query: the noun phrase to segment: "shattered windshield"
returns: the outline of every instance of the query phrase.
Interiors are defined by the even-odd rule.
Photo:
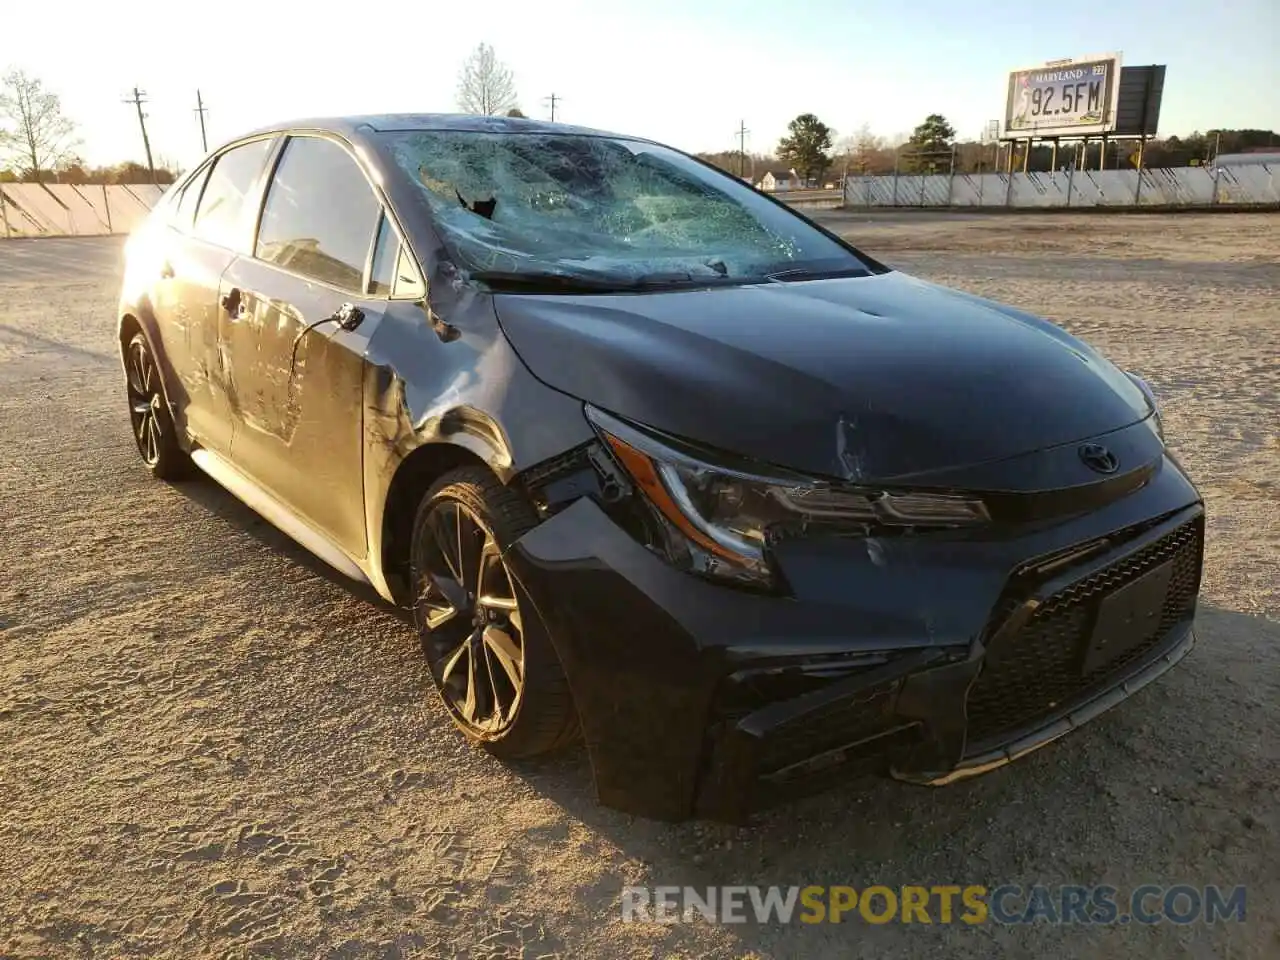
[[[628,281],[662,278],[756,281],[781,273],[787,278],[865,272],[867,267],[847,249],[742,184],[669,149],[641,141],[567,133],[497,133],[445,130],[385,134],[395,160],[424,193],[446,244],[463,268],[475,274],[565,277]]]

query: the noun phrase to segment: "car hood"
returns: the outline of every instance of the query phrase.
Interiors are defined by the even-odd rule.
[[[999,304],[890,271],[875,276],[642,294],[539,295],[496,294],[497,315],[510,342],[534,375],[550,386],[632,421],[716,448],[809,473],[859,481],[910,477],[1009,457],[1094,436],[1140,421],[1150,412],[1145,396],[1128,377],[1086,345],[1048,322]]]

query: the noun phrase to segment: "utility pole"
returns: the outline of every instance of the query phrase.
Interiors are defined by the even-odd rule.
[[[202,146],[203,152],[208,153],[205,120],[205,116],[207,109],[203,104],[200,90],[197,88],[197,106],[195,110],[199,118]]]
[[[740,124],[737,134],[739,145],[739,174],[740,178],[745,176],[745,137],[749,132],[745,125],[744,119]]]
[[[144,143],[148,166],[153,184],[157,182],[156,174],[150,146],[145,124],[145,116],[141,106],[145,102],[146,92],[134,87],[133,92],[133,97],[121,101],[126,104],[133,103],[136,108]]]
[[[549,98],[544,98],[544,103],[549,103],[550,107],[550,121],[555,123],[556,109],[556,104],[563,99],[553,92]]]

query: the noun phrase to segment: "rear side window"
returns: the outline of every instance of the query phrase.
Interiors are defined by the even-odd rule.
[[[359,167],[348,153],[334,141],[313,137],[295,137],[288,141],[269,188],[261,220],[255,256],[313,279],[354,292],[361,291],[366,263],[381,210],[380,202]]]
[[[225,247],[236,248],[243,234],[243,212],[246,198],[262,169],[272,144],[271,140],[258,140],[233,148],[216,159],[196,211],[193,233],[200,238]]]
[[[195,211],[210,169],[206,166],[196,173],[183,188],[176,205],[172,221],[174,225],[186,230],[192,226]]]

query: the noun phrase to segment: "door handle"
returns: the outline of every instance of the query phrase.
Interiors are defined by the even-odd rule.
[[[221,305],[230,317],[236,318],[243,315],[244,311],[244,304],[241,292],[238,288],[233,288],[221,298]]]

